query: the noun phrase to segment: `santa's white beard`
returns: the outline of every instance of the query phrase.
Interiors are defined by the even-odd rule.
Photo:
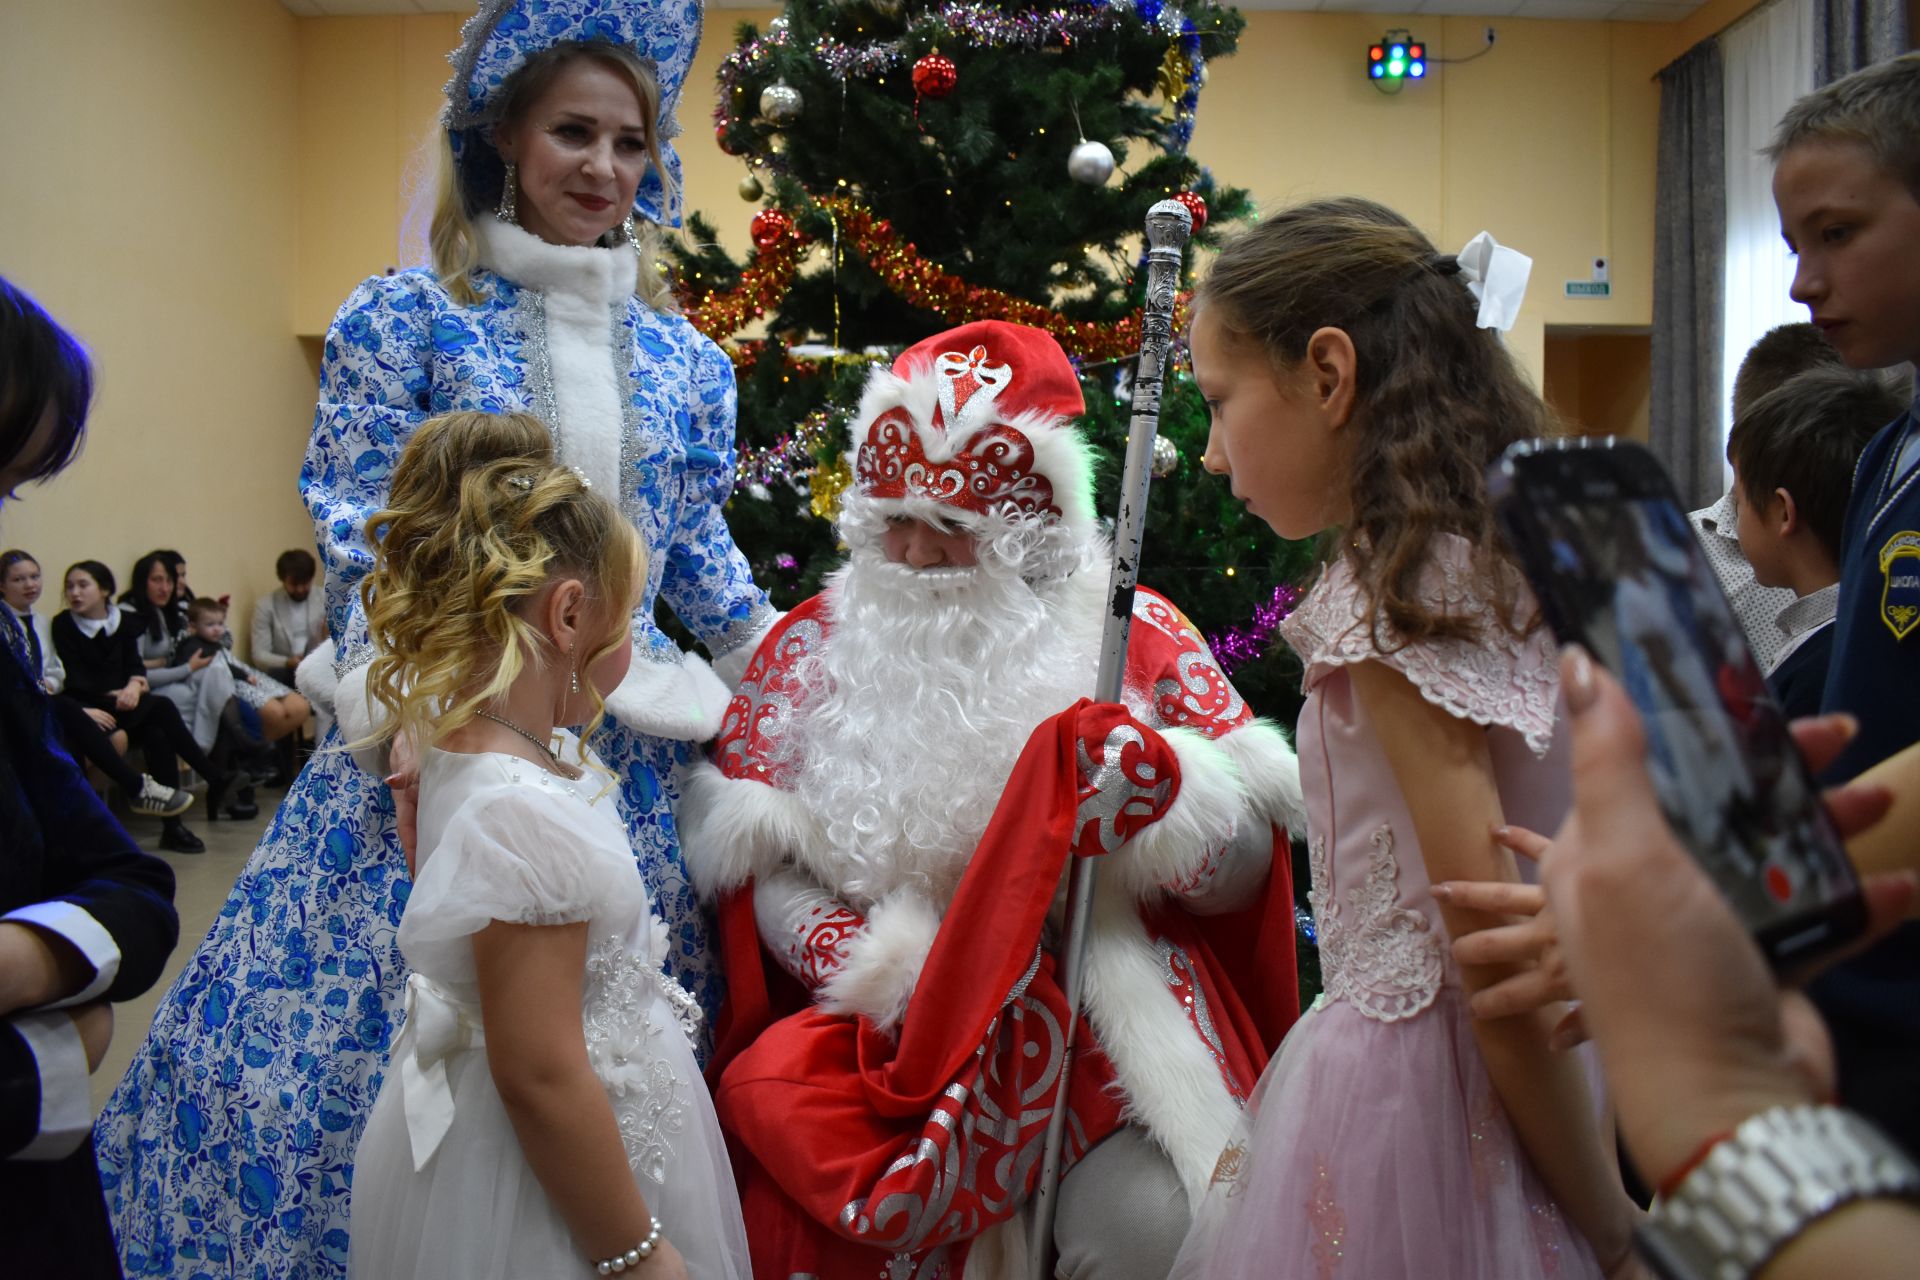
[[[862,909],[898,888],[912,887],[937,904],[947,903],[1035,726],[1094,690],[1109,562],[1096,550],[1074,574],[1035,585],[995,568],[916,570],[887,562],[876,545],[856,546],[849,564],[833,580],[832,628],[821,651],[801,664],[799,673],[807,688],[793,722],[779,736],[782,757],[794,763],[794,791],[819,820],[828,847],[802,854],[817,877],[851,904]]]

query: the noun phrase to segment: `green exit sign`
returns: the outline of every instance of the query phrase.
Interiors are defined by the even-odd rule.
[[[1582,281],[1570,280],[1565,283],[1565,297],[1570,298],[1610,298],[1610,281]]]

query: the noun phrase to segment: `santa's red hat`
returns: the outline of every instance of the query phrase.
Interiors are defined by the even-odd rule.
[[[890,369],[872,373],[852,425],[856,492],[883,510],[920,515],[939,514],[966,524],[990,515],[1063,522],[1079,530],[1093,530],[1091,451],[1072,424],[1085,409],[1077,374],[1053,336],[1037,328],[990,320],[967,324],[926,339],[901,354]]]

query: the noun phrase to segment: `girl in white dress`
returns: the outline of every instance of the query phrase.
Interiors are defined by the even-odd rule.
[[[379,551],[364,594],[376,648],[368,688],[391,715],[383,731],[422,742],[416,878],[398,933],[410,969],[404,1026],[356,1156],[348,1270],[356,1280],[540,1280],[631,1272],[659,1280],[744,1280],[750,1273],[737,1193],[691,1043],[699,1007],[660,967],[666,943],[613,802],[614,777],[582,743],[630,663],[629,618],[645,576],[635,531],[577,472],[556,464],[547,428],[527,415],[453,414],[425,423],[408,444],[394,473],[389,507],[368,522]]]

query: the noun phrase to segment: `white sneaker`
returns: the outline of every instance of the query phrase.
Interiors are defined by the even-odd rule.
[[[130,808],[137,814],[161,818],[172,818],[184,812],[193,804],[194,797],[186,791],[163,785],[150,776],[143,775],[140,793],[130,798]]]

